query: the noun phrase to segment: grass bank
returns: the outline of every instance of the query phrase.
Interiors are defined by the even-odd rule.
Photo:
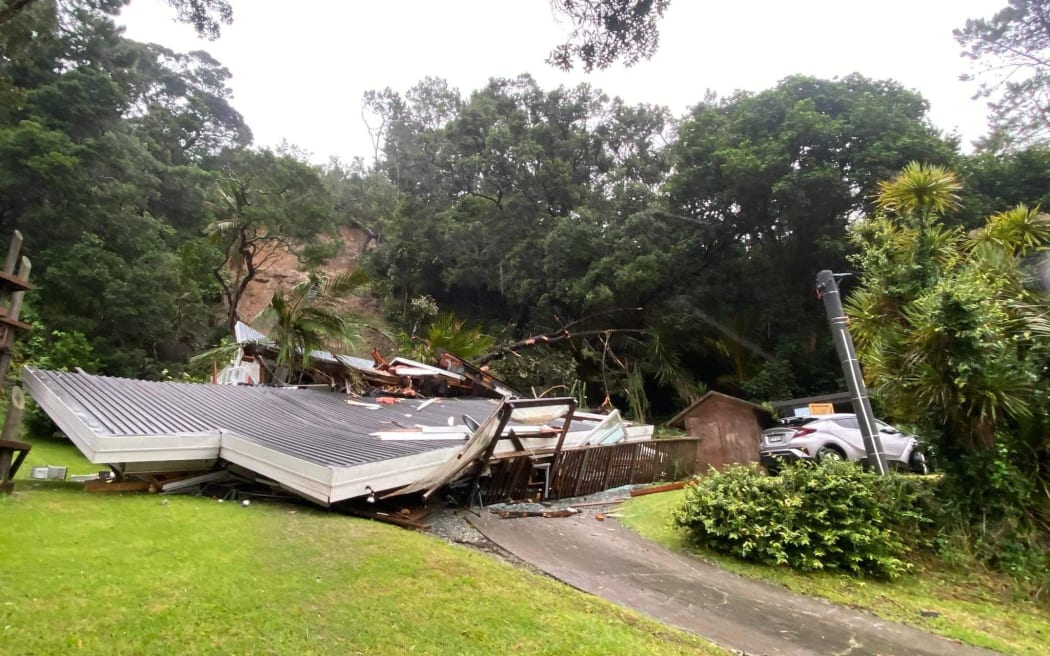
[[[867,610],[887,619],[903,622],[949,638],[1011,654],[1043,656],[1050,641],[1050,608],[1014,598],[1009,579],[983,572],[947,568],[935,563],[920,563],[913,574],[894,582],[860,580],[837,573],[804,573],[786,568],[755,565],[693,547],[687,543],[685,532],[670,526],[671,513],[683,500],[684,490],[633,498],[624,504],[622,522],[644,536],[671,549],[689,551],[728,570],[744,576],[780,584],[796,592],[825,598],[831,601]]]
[[[552,581],[425,535],[292,504],[255,502],[248,508],[201,498],[127,494],[86,494],[76,484],[19,481],[15,496],[0,498],[0,554],[0,653],[9,656],[28,654],[342,654],[724,654],[708,643]],[[60,442],[37,442],[28,464],[69,465],[75,474],[97,470]]]

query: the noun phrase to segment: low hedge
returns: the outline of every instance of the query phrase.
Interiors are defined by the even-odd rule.
[[[785,565],[804,571],[838,569],[857,575],[894,579],[912,567],[906,558],[910,550],[924,544],[933,494],[925,478],[899,475],[877,476],[850,462],[830,461],[785,467],[779,476],[773,478],[751,467],[737,465],[699,478],[687,490],[682,506],[673,513],[674,525],[687,529],[693,543],[756,563]]]

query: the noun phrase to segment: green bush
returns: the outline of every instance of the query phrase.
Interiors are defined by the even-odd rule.
[[[688,529],[692,542],[742,559],[763,564],[785,565],[804,571],[839,569],[852,574],[892,579],[912,568],[905,558],[910,549],[922,545],[933,494],[923,479],[898,475],[878,476],[864,471],[854,463],[833,461],[816,464],[805,463],[785,468],[779,477],[771,477],[746,466],[733,466],[697,479],[695,486],[689,487],[682,505],[673,515],[674,525]]]

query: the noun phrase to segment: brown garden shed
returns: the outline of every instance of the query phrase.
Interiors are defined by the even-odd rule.
[[[707,393],[669,421],[667,425],[684,429],[688,436],[701,438],[698,446],[696,468],[697,474],[706,472],[710,466],[720,470],[727,465],[735,463],[757,463],[759,459],[759,448],[762,428],[773,424],[772,412],[759,405],[728,395],[713,391]]]

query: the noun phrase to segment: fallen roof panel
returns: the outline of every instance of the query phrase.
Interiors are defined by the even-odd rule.
[[[511,431],[520,426],[525,434],[516,439],[529,451],[554,447],[549,438],[532,437],[536,425],[572,412],[571,398],[564,410],[554,414],[541,406],[564,404],[565,399],[498,401],[483,399],[402,399],[392,403],[361,404],[339,393],[304,389],[143,381],[23,368],[23,383],[31,395],[92,462],[126,467],[135,462],[135,471],[205,471],[220,458],[253,471],[324,505],[369,494],[427,482],[429,491],[458,474],[464,467],[458,456],[476,441],[455,435],[467,414],[483,425],[490,424],[497,408],[508,405],[516,410],[498,421]],[[381,439],[384,432],[417,429],[419,438]],[[600,422],[586,418],[577,438],[585,440]]]
[[[273,450],[323,466],[342,467],[395,458],[462,444],[462,440],[435,441],[431,440],[382,441],[370,434],[378,431],[419,425],[438,426],[461,422],[461,414],[488,416],[497,405],[487,400],[441,399],[417,411],[423,401],[407,400],[373,409],[349,405],[342,394],[312,390],[142,381],[26,368],[23,378],[30,392],[50,414],[49,403],[40,392],[45,388],[95,435],[108,437],[163,436],[228,431]]]

